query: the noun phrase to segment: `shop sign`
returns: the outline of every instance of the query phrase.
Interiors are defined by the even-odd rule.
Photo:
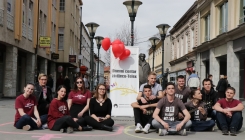
[[[51,37],[45,36],[43,36],[39,38],[40,48],[50,48],[51,42]]]
[[[51,59],[59,59],[59,54],[53,53],[51,55]]]
[[[69,55],[69,63],[76,63],[76,55]]]

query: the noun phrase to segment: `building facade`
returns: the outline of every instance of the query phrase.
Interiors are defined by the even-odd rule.
[[[212,74],[213,78],[214,85],[217,85],[220,75],[227,75],[227,79],[230,85],[237,90],[237,94],[235,94],[235,98],[239,99],[245,97],[245,92],[244,88],[245,86],[244,77],[245,73],[244,69],[245,63],[245,54],[244,56],[245,50],[245,0],[209,0],[211,1],[203,0],[198,0],[197,13],[198,11],[199,17],[200,29],[198,42],[199,44],[196,49],[197,54],[196,69],[199,73],[200,78],[203,79],[207,77],[207,75]]]
[[[198,44],[198,15],[196,12],[197,5],[197,1],[195,1],[191,7],[188,10],[173,27],[170,31],[172,44],[171,47],[171,61],[169,62],[171,66],[170,71],[169,78],[170,76],[170,81],[175,83],[177,79],[175,78],[179,75],[183,75],[187,78],[191,73],[194,69],[194,65],[196,60],[196,54],[195,49]]]
[[[0,34],[1,32],[0,41],[0,97],[15,97],[21,94],[26,83],[32,82],[32,83],[36,81],[38,73],[55,74],[55,60],[51,60],[51,52],[57,53],[55,44],[59,41],[57,39],[58,11],[58,1],[50,1],[41,2],[38,0],[20,0],[16,1],[12,0],[0,0]],[[54,45],[49,48],[40,48],[39,37],[50,37]]]

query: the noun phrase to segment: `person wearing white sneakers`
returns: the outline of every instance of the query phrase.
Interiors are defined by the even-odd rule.
[[[45,115],[40,117],[37,108],[37,103],[36,99],[32,94],[34,90],[34,84],[30,83],[28,83],[24,88],[24,93],[18,96],[15,101],[15,107],[16,111],[15,118],[14,126],[18,129],[22,129],[27,131],[31,129],[36,129],[40,128],[42,124],[46,122],[46,117]]]
[[[154,120],[152,122],[153,127],[157,129],[159,129],[159,136],[163,136],[169,134],[175,134],[186,135],[186,129],[190,127],[191,125],[190,117],[191,119],[191,117],[185,106],[181,100],[179,98],[175,97],[175,87],[174,83],[170,82],[168,84],[167,82],[166,92],[167,96],[161,99],[160,99],[154,112],[153,115]],[[178,115],[180,111],[182,111],[184,115],[184,119],[182,121],[178,121],[179,119]]]
[[[146,134],[148,133],[150,128],[152,127],[153,128],[151,124],[152,120],[153,120],[152,115],[156,107],[158,100],[157,98],[156,98],[152,100],[149,99],[152,94],[151,86],[149,85],[145,85],[143,88],[143,92],[146,103],[142,103],[141,100],[138,100],[138,101],[131,104],[131,107],[132,105],[134,111],[135,123],[136,127],[135,132],[136,133],[144,132]],[[144,128],[142,127],[143,125],[144,127]]]

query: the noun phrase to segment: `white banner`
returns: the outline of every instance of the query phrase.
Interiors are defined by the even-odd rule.
[[[124,60],[119,60],[119,58],[116,59],[113,54],[112,52],[111,54],[110,75],[110,98],[112,102],[112,116],[134,116],[133,112],[133,108],[131,107],[131,103],[135,102],[136,100],[137,95],[139,91],[138,62],[139,48],[137,47],[130,47],[126,46],[125,48],[129,49],[131,53],[129,57]]]

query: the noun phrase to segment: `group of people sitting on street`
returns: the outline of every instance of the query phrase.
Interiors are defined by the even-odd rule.
[[[135,129],[135,133],[139,133],[142,132],[147,134],[151,128],[157,130],[160,136],[179,134],[184,136],[187,135],[187,130],[194,131],[214,131],[214,127],[216,122],[218,128],[221,130],[223,135],[227,135],[236,136],[238,131],[241,129],[243,121],[242,112],[244,105],[238,100],[234,98],[236,91],[233,87],[228,87],[225,91],[226,98],[219,98],[217,93],[212,86],[212,80],[207,78],[202,81],[203,88],[200,90],[194,87],[190,88],[185,85],[185,78],[182,74],[177,77],[177,85],[171,82],[167,83],[165,89],[163,90],[160,84],[156,83],[156,73],[152,72],[148,76],[148,82],[140,86],[139,93],[137,97],[137,101],[131,104],[133,108],[136,128]]]
[[[24,93],[20,95],[16,98],[15,105],[16,112],[15,117],[15,121],[14,126],[18,129],[28,130],[49,128],[51,130],[69,133],[71,133],[75,130],[76,131],[90,131],[93,129],[97,129],[101,130],[112,131],[113,129],[114,122],[111,116],[112,105],[111,100],[107,97],[105,85],[101,84],[98,85],[94,94],[94,97],[92,97],[91,92],[85,88],[85,84],[82,77],[77,77],[74,86],[74,90],[70,91],[67,102],[65,99],[67,93],[65,85],[60,85],[57,89],[55,94],[55,98],[53,98],[51,89],[47,85],[47,75],[43,74],[39,74],[38,80],[37,84],[28,83],[24,88]]]

